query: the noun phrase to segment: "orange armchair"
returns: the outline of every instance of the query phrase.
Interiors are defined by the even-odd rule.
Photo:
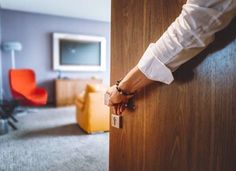
[[[33,70],[29,69],[10,69],[9,73],[9,77],[10,89],[14,98],[17,100],[21,100],[19,101],[23,103],[21,104],[37,106],[44,105],[45,105],[47,101],[48,94],[46,90],[42,88],[36,87],[35,74]]]

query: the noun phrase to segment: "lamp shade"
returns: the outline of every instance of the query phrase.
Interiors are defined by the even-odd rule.
[[[2,45],[3,52],[4,51],[21,51],[22,50],[22,46],[21,43],[17,42],[4,42]]]

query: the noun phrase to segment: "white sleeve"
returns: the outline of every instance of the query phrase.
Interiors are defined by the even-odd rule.
[[[183,7],[181,13],[158,40],[154,43],[151,43],[144,53],[137,66],[146,77],[150,79],[155,81],[159,81],[164,83],[169,84],[174,80],[172,73],[174,71],[181,65],[195,56],[203,50],[208,45],[214,40],[214,34],[227,26],[236,14],[236,0],[188,0],[186,4]]]

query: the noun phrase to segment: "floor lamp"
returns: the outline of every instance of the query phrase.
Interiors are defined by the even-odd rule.
[[[15,67],[15,51],[20,51],[22,50],[22,46],[21,43],[17,42],[4,42],[2,46],[3,51],[5,52],[9,52],[10,51],[11,53],[11,55],[12,67],[10,68],[14,69]]]
[[[17,106],[14,101],[2,101],[4,102],[0,104],[0,134],[4,134],[8,132],[8,125],[12,127],[15,131],[17,128],[10,120],[10,117],[14,122],[18,122],[16,118],[13,115],[13,113],[15,109]],[[21,43],[17,42],[4,42],[2,45],[2,50],[5,52],[11,52],[11,60],[12,64],[11,68],[14,69],[15,67],[15,51],[20,51],[22,50],[22,46]]]

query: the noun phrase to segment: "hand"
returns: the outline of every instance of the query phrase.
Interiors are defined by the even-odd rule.
[[[121,103],[116,105],[115,105],[111,108],[113,108],[113,112],[118,115],[121,115],[126,108],[127,108],[127,104]]]
[[[127,106],[127,104],[128,100],[133,96],[125,96],[120,94],[117,90],[115,85],[114,85],[110,87],[107,91],[105,95],[105,105],[106,105],[113,108],[113,112],[116,114],[122,114],[122,113],[125,109]]]

